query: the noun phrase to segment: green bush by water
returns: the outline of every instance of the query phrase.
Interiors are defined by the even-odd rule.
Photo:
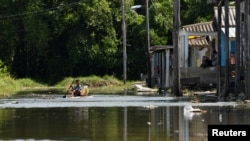
[[[68,77],[64,79],[56,84],[52,86],[47,85],[28,78],[17,79],[11,78],[12,77],[5,75],[7,76],[2,76],[0,79],[0,97],[13,95],[12,94],[32,92],[33,93],[38,92],[55,91],[59,93],[65,93],[68,88],[72,83],[74,80],[78,79],[80,80],[82,85],[88,85],[91,92],[114,93],[119,92],[117,91],[122,91],[125,89],[132,88],[133,82],[128,81],[125,85],[124,85],[122,81],[112,76],[105,76],[101,77],[97,76],[77,77],[76,78],[70,77]]]

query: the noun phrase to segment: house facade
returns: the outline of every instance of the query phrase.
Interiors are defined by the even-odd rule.
[[[230,54],[235,54],[236,40],[236,13],[235,6],[229,6],[228,9],[228,22],[229,30],[228,28],[229,34],[229,55],[228,55],[230,58]],[[221,24],[221,42],[220,46],[221,50],[221,66],[225,66],[226,64],[226,59],[231,59],[226,57],[226,43],[225,26],[225,19],[224,21],[226,15],[225,12],[225,7],[222,7],[221,16],[222,19]],[[218,20],[218,7],[214,7],[214,11],[217,22]]]

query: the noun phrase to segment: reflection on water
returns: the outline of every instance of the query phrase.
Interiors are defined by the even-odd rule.
[[[151,107],[147,108],[143,107],[82,107],[56,108],[20,108],[14,109],[12,108],[0,109],[0,140],[50,140],[99,141],[207,141],[207,124],[250,124],[250,110],[247,108],[241,108],[229,106],[222,107],[218,106],[208,107],[210,106],[199,107],[206,112],[196,113],[184,114],[183,106],[173,106],[169,107]]]

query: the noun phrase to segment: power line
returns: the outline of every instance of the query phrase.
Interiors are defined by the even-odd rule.
[[[62,8],[67,7],[73,7],[78,5],[80,3],[78,2],[73,2],[75,3],[71,3],[61,6],[59,6],[55,7],[42,10],[36,11],[27,12],[19,14],[9,15],[0,17],[0,20],[18,20],[23,18],[24,16],[32,14],[35,16],[39,15],[43,15],[47,14],[52,10],[58,9],[62,7]]]

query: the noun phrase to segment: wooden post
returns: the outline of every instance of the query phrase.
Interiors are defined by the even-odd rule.
[[[226,54],[225,52],[226,63],[225,70],[226,68],[225,77],[225,82],[224,93],[224,97],[227,97],[229,92],[229,82],[230,84],[229,79],[229,59],[230,61],[229,54],[229,19],[228,14],[229,16],[228,0],[224,0],[224,3],[225,7],[224,5],[225,17],[225,50]]]
[[[250,89],[249,86],[249,60],[250,62],[249,57],[250,57],[249,54],[249,26],[248,28],[249,22],[249,4],[250,4],[248,0],[244,1],[245,3],[245,13],[244,11],[245,15],[244,20],[245,20],[244,23],[245,21],[244,27],[245,35],[244,33],[245,37],[245,47],[244,54],[245,52],[244,57],[244,63],[245,65],[244,64],[245,71],[244,75],[245,81],[245,94],[247,98],[250,98],[249,89]]]
[[[236,48],[235,52],[236,58],[236,64],[235,68],[236,72],[236,77],[234,82],[235,84],[235,95],[236,93],[237,97],[240,92],[241,83],[239,82],[241,82],[240,77],[241,73],[240,68],[240,57],[241,59],[240,53],[241,49],[240,36],[241,30],[240,32],[241,27],[240,12],[240,1],[242,0],[236,0]]]
[[[218,32],[217,36],[218,40],[218,56],[217,60],[218,58],[217,71],[217,81],[218,79],[217,83],[218,81],[217,88],[217,95],[220,97],[222,97],[221,88],[221,14],[222,12],[221,7],[222,3],[220,1],[218,4],[218,14],[217,12],[218,18]]]
[[[175,0],[174,3],[174,22],[173,39],[174,40],[173,43],[174,47],[173,51],[174,55],[173,53],[174,59],[173,57],[174,66],[173,71],[174,69],[173,91],[175,96],[182,96],[182,93],[180,91],[180,78],[179,61],[179,52],[180,48],[179,44],[179,35],[180,19],[180,0]]]

